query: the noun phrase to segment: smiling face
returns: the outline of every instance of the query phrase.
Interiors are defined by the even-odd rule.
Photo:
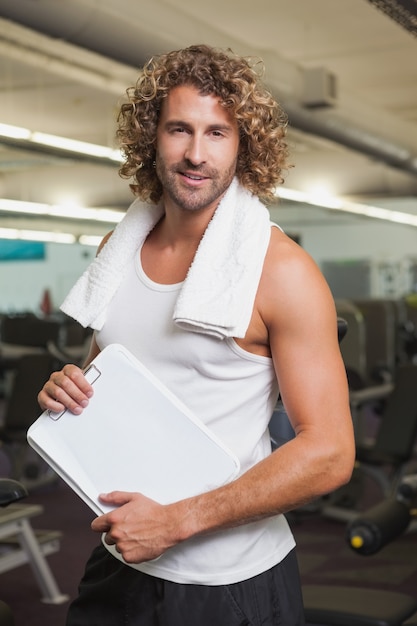
[[[239,142],[239,134],[237,124],[228,111],[220,105],[218,97],[211,95],[201,95],[196,88],[189,86],[180,86],[171,90],[168,96],[163,103],[157,131],[156,171],[163,188],[163,197],[166,205],[171,203],[183,210],[192,211],[215,208],[229,186],[235,174]]]

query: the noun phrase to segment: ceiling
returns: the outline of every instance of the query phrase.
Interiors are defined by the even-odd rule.
[[[368,0],[254,0],[113,0],[0,0],[0,123],[114,148],[115,123],[118,107],[126,88],[134,83],[143,63],[150,55],[197,43],[228,47],[239,54],[262,57],[266,66],[265,81],[289,114],[289,137],[293,164],[284,187],[308,193],[325,185],[331,194],[350,200],[417,214],[417,40],[415,36],[416,17],[406,12],[416,8],[416,0],[377,0],[376,4]],[[131,200],[128,184],[117,176],[117,163],[108,159],[91,158],[0,136],[0,198],[57,205],[77,204],[88,207],[109,207],[123,211]],[[30,218],[0,211],[0,227],[27,227],[99,234],[108,230],[108,225],[61,218]],[[329,222],[337,218],[334,211],[281,201],[278,220],[282,224]],[[353,221],[361,218],[343,212],[343,219]],[[384,2],[390,5],[389,15],[380,9]],[[402,23],[393,19],[395,9]]]

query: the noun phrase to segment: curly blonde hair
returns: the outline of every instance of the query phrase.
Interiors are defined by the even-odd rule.
[[[288,167],[287,160],[288,153],[285,139],[288,117],[260,81],[264,65],[258,60],[236,56],[230,50],[224,51],[204,45],[196,45],[151,58],[145,66],[135,86],[127,90],[127,101],[122,104],[119,112],[117,135],[125,160],[119,171],[121,177],[135,180],[131,187],[133,192],[143,200],[157,203],[162,196],[162,187],[157,177],[154,165],[156,150],[156,132],[162,102],[172,88],[184,85],[196,87],[202,95],[214,95],[218,97],[222,106],[228,109],[237,121],[240,137],[236,174],[241,184],[251,192],[266,201],[273,200],[276,186],[283,182],[283,170]]]

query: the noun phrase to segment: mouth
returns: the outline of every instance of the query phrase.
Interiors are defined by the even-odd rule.
[[[194,181],[197,183],[208,179],[209,178],[205,176],[198,173],[184,171],[180,171],[181,175],[185,178],[190,181]]]
[[[191,179],[192,180],[203,180],[204,177],[192,175],[186,174],[183,175],[186,176],[186,177]]]

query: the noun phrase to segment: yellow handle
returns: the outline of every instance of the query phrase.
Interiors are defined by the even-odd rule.
[[[362,537],[357,535],[351,538],[351,543],[352,547],[357,549],[362,547],[364,543],[364,541]]]

